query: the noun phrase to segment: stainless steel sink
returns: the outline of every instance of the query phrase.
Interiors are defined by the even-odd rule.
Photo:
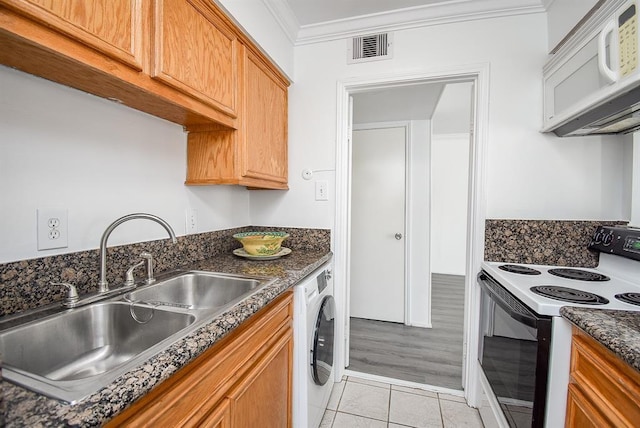
[[[156,283],[99,302],[44,317],[0,332],[0,350],[3,362],[3,374],[5,379],[59,400],[74,403],[108,385],[121,375],[135,368],[233,306],[271,283],[273,279],[247,277],[200,271],[180,271],[158,279]]]
[[[87,385],[95,388],[90,379],[115,370],[132,360],[141,356],[150,357],[159,344],[194,323],[196,319],[194,315],[147,308],[123,302],[103,302],[61,313],[15,328],[0,333],[0,350],[2,354],[5,377],[31,389],[68,401],[77,400],[78,391],[82,397]],[[62,390],[62,396],[51,391],[48,386],[57,384]]]
[[[124,297],[133,302],[143,302],[153,305],[164,305],[187,309],[206,310],[223,307],[241,300],[265,283],[259,279],[240,277],[229,275],[198,271],[191,271],[129,293]]]

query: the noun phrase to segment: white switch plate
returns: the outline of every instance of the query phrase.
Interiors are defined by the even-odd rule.
[[[47,208],[47,209],[37,209],[37,248],[39,251],[49,249],[64,248],[68,247],[68,209],[57,209]]]
[[[197,209],[191,208],[186,209],[186,234],[193,234],[197,233],[198,229],[197,220],[198,222]]]
[[[328,182],[325,180],[320,180],[315,182],[315,193],[316,191],[315,199],[318,201],[327,201],[328,199]]]

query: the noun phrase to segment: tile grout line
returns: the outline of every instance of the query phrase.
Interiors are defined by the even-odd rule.
[[[388,402],[387,421],[387,428],[389,428],[388,427],[390,423],[390,419],[391,401],[391,397],[393,389],[391,388],[391,384],[389,384],[389,398]]]
[[[339,413],[347,414],[348,415],[355,416],[360,418],[378,421],[383,422],[387,422],[388,424],[388,421],[369,416],[364,416],[360,414],[353,413],[342,411],[338,412],[336,412],[336,414]],[[335,423],[335,418],[334,421]]]
[[[344,385],[337,401],[335,413],[334,417],[332,421],[331,426],[330,428],[333,428],[338,413],[342,397],[344,394],[344,390],[346,387],[348,380],[348,376],[347,378],[342,380],[343,382],[344,380]],[[326,408],[325,411],[326,413]]]

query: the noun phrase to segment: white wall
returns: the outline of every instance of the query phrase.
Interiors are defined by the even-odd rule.
[[[447,84],[437,105],[432,120],[431,159],[432,189],[431,212],[431,227],[432,231],[431,250],[432,272],[465,276],[466,266],[467,232],[467,220],[469,193],[470,130],[473,83],[468,83]]]
[[[291,79],[294,75],[293,45],[289,40],[281,28],[273,18],[263,0],[211,0],[222,6],[240,27],[242,27],[245,31],[281,69]]]
[[[444,89],[435,109],[432,120],[432,134],[452,134],[469,133],[471,126],[471,111],[472,103],[473,83],[469,82],[461,83],[447,84]]]
[[[124,214],[141,211],[156,214],[168,221],[179,235],[185,235],[185,210],[189,207],[198,209],[198,232],[249,225],[249,192],[243,188],[227,186],[188,187],[184,185],[186,165],[186,135],[179,126],[115,103],[8,68],[0,67],[0,235],[0,262],[5,262],[98,248],[102,233],[108,224]],[[37,251],[36,238],[36,208],[68,208],[69,246],[64,249]],[[151,222],[137,220],[121,225],[112,235],[109,245],[160,238],[167,234],[161,227]]]
[[[412,120],[410,124],[410,136],[409,149],[410,153],[408,206],[409,212],[409,232],[411,236],[408,238],[409,248],[409,278],[410,294],[408,324],[414,326],[431,327],[431,309],[430,301],[431,279],[430,274],[432,269],[430,251],[431,233],[429,217],[430,213],[431,181],[430,158],[431,120]]]
[[[335,195],[331,194],[329,203],[313,202],[313,185],[299,178],[302,168],[333,168],[335,164],[336,124],[336,82],[358,77],[409,74],[427,70],[441,70],[466,64],[490,63],[490,97],[488,137],[487,188],[487,218],[567,219],[621,219],[623,207],[621,189],[622,172],[615,165],[622,160],[622,144],[617,142],[616,137],[591,137],[564,139],[539,133],[542,114],[542,69],[547,51],[546,17],[543,13],[442,25],[394,32],[394,59],[347,66],[345,57],[346,41],[340,40],[295,47],[295,82],[290,91],[290,191],[271,199],[265,192],[251,198],[251,216],[255,223],[333,227]],[[333,179],[334,173],[324,173],[323,177]]]
[[[431,140],[431,187],[432,191],[431,208],[431,272],[458,275],[465,275],[466,267],[468,183],[469,159],[469,134],[433,134]]]

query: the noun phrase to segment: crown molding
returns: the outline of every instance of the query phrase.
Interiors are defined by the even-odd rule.
[[[298,34],[300,27],[299,22],[293,11],[286,0],[263,0],[263,2],[271,14],[280,26],[291,43],[295,45],[297,41]]]
[[[344,19],[315,24],[300,26],[286,0],[263,0],[294,45],[303,45],[351,37],[368,33],[409,29],[419,27],[501,17],[545,12],[546,5],[554,0],[451,0],[445,2]]]

